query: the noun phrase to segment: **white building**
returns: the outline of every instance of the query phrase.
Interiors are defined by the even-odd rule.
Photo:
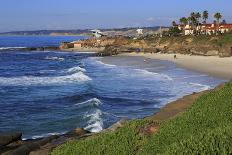
[[[97,29],[93,30],[91,30],[92,34],[97,38],[100,38],[105,35],[99,30]]]
[[[136,30],[138,35],[143,35],[143,29],[138,29]]]

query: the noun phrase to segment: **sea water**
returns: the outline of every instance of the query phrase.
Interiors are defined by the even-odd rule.
[[[188,94],[208,89],[214,87],[222,81],[205,75],[178,68],[172,63],[165,61],[154,61],[155,65],[148,67],[141,67],[141,65],[115,65],[103,63],[101,58],[89,53],[47,51],[25,52],[19,50],[11,52],[8,48],[18,47],[58,46],[61,41],[71,41],[81,39],[78,37],[52,37],[46,36],[38,37],[23,37],[0,37],[0,133],[19,131],[23,132],[23,138],[37,138],[55,134],[60,134],[71,130],[77,127],[81,127],[93,132],[98,132],[108,127],[122,118],[127,118],[131,119],[140,118],[150,115],[156,112],[167,103]],[[133,61],[137,58],[128,58],[127,61]]]

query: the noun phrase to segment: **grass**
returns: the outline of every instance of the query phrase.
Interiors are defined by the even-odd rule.
[[[147,136],[138,131],[151,122],[144,120],[139,120],[130,122],[124,127],[115,132],[109,132],[101,133],[95,136],[82,140],[72,141],[60,146],[53,151],[51,155],[74,155],[78,154],[93,155],[127,155],[137,154],[142,155],[165,154],[173,155],[174,154],[232,154],[232,82],[229,82],[224,88],[201,96],[186,112],[179,116],[162,123],[159,131],[151,136]]]
[[[227,44],[231,44],[232,42],[232,34],[230,33],[231,34],[222,35],[224,36],[220,37],[221,38],[217,40],[216,43],[217,45],[222,46]]]

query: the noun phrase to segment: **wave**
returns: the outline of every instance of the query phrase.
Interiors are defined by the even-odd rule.
[[[171,81],[173,80],[171,77],[165,74],[152,72],[142,69],[133,69],[142,75],[143,75],[147,76],[145,75],[150,76],[159,76],[168,80]]]
[[[89,119],[90,120],[86,123],[89,124],[83,129],[88,130],[95,133],[99,132],[103,130],[103,121],[101,117],[103,114],[101,110],[100,109],[96,109],[94,113],[90,114],[88,114],[84,117]]]
[[[23,49],[28,47],[0,47],[0,50],[8,50],[13,49],[11,50],[16,49]]]
[[[46,58],[45,56],[45,60],[55,60],[64,61],[65,59],[64,58],[56,57],[51,57],[47,56]]]
[[[102,65],[106,67],[116,67],[116,65],[108,64],[105,63],[100,60],[102,58],[100,57],[91,57],[87,59],[91,60],[91,62],[97,64]]]
[[[209,85],[205,85],[198,83],[194,83],[190,82],[189,84],[193,86],[200,87],[200,91],[209,90],[211,87]]]
[[[86,115],[85,113],[84,119],[87,120],[87,126],[83,129],[88,130],[92,132],[101,132],[99,131],[103,130],[103,123],[102,116],[103,114],[99,107],[99,106],[103,104],[102,103],[99,99],[95,98],[91,98],[93,99],[90,99],[86,101],[75,104],[77,106],[79,106],[79,108],[82,108],[87,106],[90,110]]]
[[[97,63],[103,65],[107,67],[116,67],[116,65],[109,64],[103,63],[103,62],[99,60],[100,61],[96,61]]]
[[[96,98],[91,98],[93,99],[90,99],[86,101],[80,103],[74,104],[78,106],[79,105],[91,105],[89,104],[98,106],[102,104],[100,100]]]
[[[0,85],[7,86],[20,86],[37,85],[55,85],[71,83],[82,82],[93,80],[82,72],[78,72],[70,75],[53,77],[42,77],[30,76],[26,76],[10,78],[0,77]]]
[[[86,70],[85,69],[78,66],[76,67],[75,67],[68,69],[68,71],[66,72],[72,73],[81,71],[82,72],[86,72]]]
[[[33,136],[29,138],[22,138],[22,140],[34,139],[32,140],[37,139],[38,139],[47,137],[55,135],[62,135],[66,133],[67,132],[63,132],[57,133],[59,132],[55,132],[53,133],[49,133],[38,135]]]

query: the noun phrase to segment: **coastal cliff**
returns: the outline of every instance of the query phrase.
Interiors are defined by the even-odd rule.
[[[136,38],[124,37],[104,37],[100,39],[90,39],[69,43],[62,44],[60,47],[62,49],[71,49],[75,50],[74,45],[78,45],[87,49],[95,47],[100,49],[100,48],[104,47],[104,49],[98,51],[98,55],[101,56],[118,55],[116,54],[127,52],[133,52],[156,53],[168,53],[166,54],[175,53],[192,55],[211,56],[228,57],[232,56],[232,34],[228,34],[224,35],[217,35],[211,36],[207,35],[191,36],[165,36],[161,37],[157,36],[149,36]],[[77,51],[82,49],[76,48]]]

